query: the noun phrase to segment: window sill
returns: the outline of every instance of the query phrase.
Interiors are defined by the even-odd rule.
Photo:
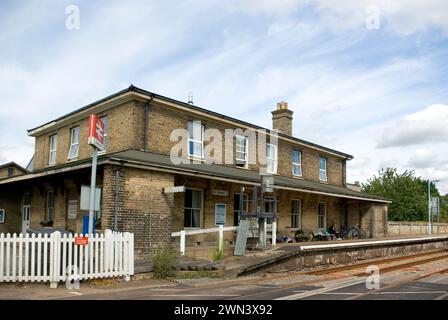
[[[74,158],[71,158],[67,159],[67,162],[73,162],[78,160],[78,157]]]
[[[189,155],[185,158],[192,161],[194,161],[204,163],[205,163],[205,158],[196,156]]]
[[[292,175],[292,177],[296,179],[300,179],[303,180],[304,179],[303,175]]]

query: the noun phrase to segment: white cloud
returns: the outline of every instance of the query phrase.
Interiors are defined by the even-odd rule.
[[[408,161],[407,166],[413,168],[427,168],[433,166],[438,162],[436,158],[436,155],[430,150],[426,148],[420,148],[415,151],[414,155],[411,156]]]
[[[408,35],[427,31],[432,28],[438,28],[446,35],[448,35],[448,19],[446,19],[446,12],[448,12],[448,4],[446,0],[396,0],[392,1],[388,0],[316,0],[312,1],[306,0],[285,0],[281,1],[275,0],[236,0],[231,3],[235,10],[243,10],[251,14],[279,15],[288,16],[299,10],[303,10],[307,8],[313,8],[321,24],[325,24],[329,30],[338,31],[345,31],[353,29],[365,28],[366,20],[370,18],[371,14],[367,7],[374,6],[379,9],[380,19],[380,28],[385,28],[399,35]]]
[[[415,0],[342,0],[338,1],[330,0],[315,0],[315,9],[328,24],[330,28],[337,30],[342,29],[350,29],[363,27],[370,14],[366,9],[370,6],[375,6],[379,9],[380,17],[380,28],[386,28],[399,35],[408,35],[429,30],[431,28],[439,28],[448,36],[448,21],[445,14],[448,10],[448,3],[444,0],[429,0],[425,1]]]
[[[380,148],[405,146],[422,144],[425,143],[444,142],[448,142],[448,105],[438,104],[429,106],[425,109],[407,116],[392,127],[388,128],[384,131],[378,144]]]

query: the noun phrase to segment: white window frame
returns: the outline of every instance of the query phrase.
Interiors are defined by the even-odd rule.
[[[49,149],[49,158],[48,163],[49,165],[53,165],[56,164],[57,160],[57,134],[54,134],[50,136]],[[54,159],[52,161],[52,155],[54,155]]]
[[[200,220],[199,227],[186,227],[185,224],[185,220],[184,223],[184,229],[190,230],[193,229],[199,229],[203,228],[203,221],[204,195],[204,190],[197,188],[188,188],[185,190],[198,191],[201,193],[201,207],[199,208],[200,210]],[[185,209],[198,209],[196,208],[189,208],[185,207],[185,203],[184,201],[183,212],[185,216]],[[186,194],[185,192],[184,195]]]
[[[1,212],[0,217],[0,224],[6,223],[5,222],[5,213],[6,215],[5,211],[6,213],[5,209],[0,209],[0,214]]]
[[[249,144],[248,146],[249,140],[247,136],[240,135],[236,135],[236,140],[235,142],[236,150],[235,154],[236,166],[246,168],[248,167],[248,158]],[[244,151],[244,159],[238,158],[238,146],[240,146],[242,145],[238,143],[239,140],[243,140],[244,141],[244,145],[245,147],[243,153]],[[240,153],[242,153],[241,150]]]
[[[324,157],[319,157],[319,180],[322,181],[326,182],[328,181],[327,168],[327,159]],[[322,169],[321,166],[321,160],[324,160],[325,162],[325,169]],[[324,176],[324,177],[322,176],[323,174]]]
[[[318,207],[318,229],[327,229],[327,203],[323,202],[319,202]],[[323,226],[320,225],[322,215],[320,213],[320,206],[323,205],[324,207],[323,221]]]
[[[300,177],[302,176],[302,152],[299,150],[292,150],[291,156],[292,164],[292,172],[293,176]],[[299,161],[298,163],[294,162],[294,158],[293,156],[296,151],[299,155]],[[298,168],[299,172],[297,175],[294,171],[294,169],[295,167]]]
[[[204,142],[205,128],[203,124],[199,121],[188,121],[188,155],[191,157],[197,158],[204,159]],[[201,138],[200,140],[196,139],[194,139],[195,126],[197,126],[198,125],[202,126],[201,127]],[[197,143],[201,145],[201,155],[198,155],[194,154],[194,144],[198,144]],[[193,143],[193,155],[191,152],[190,147],[190,143]],[[192,130],[191,135],[190,134],[190,125]]]
[[[271,144],[268,143],[266,146],[266,172],[272,174],[276,174],[278,169],[277,167],[278,165],[278,150],[277,145]],[[270,148],[273,147],[274,149],[274,158],[271,158],[268,156],[269,152],[269,148]],[[274,166],[273,170],[270,170],[270,161],[272,161]]]
[[[294,230],[298,230],[302,228],[302,200],[300,199],[291,199],[291,229]],[[295,201],[299,203],[299,212],[297,213],[293,212],[292,207],[292,203]],[[293,226],[293,216],[297,216],[298,218],[298,226]]]
[[[69,150],[68,159],[69,160],[77,159],[79,154],[79,149],[80,131],[80,127],[78,126],[76,127],[74,127],[70,130],[71,134],[70,133],[71,139],[70,146]],[[76,129],[78,132],[78,140],[76,141],[74,141],[74,133]],[[72,151],[75,146],[77,147],[76,152],[76,154],[72,155]]]
[[[249,212],[250,204],[251,200],[252,200],[247,193],[243,193],[243,212]],[[240,216],[240,210],[238,209],[236,210],[233,210],[234,218],[237,214],[239,218]],[[235,192],[234,195],[233,199],[235,199],[236,194],[237,195],[239,196],[242,194],[238,192]],[[239,208],[239,201],[238,204],[237,202]],[[234,207],[235,208],[235,203],[234,203]],[[238,218],[238,222],[239,224],[239,220]],[[232,201],[236,202],[235,201],[235,200]],[[234,219],[233,217],[233,221]],[[234,221],[233,222],[234,225]]]

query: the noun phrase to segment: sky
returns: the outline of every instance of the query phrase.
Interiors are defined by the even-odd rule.
[[[2,0],[0,7],[0,164],[13,161],[25,166],[33,155],[34,140],[25,131],[132,85],[185,102],[192,91],[195,105],[269,128],[272,124],[270,111],[274,110],[277,102],[286,101],[294,112],[293,136],[354,155],[347,168],[349,182],[365,182],[382,168],[395,166],[399,171],[413,170],[424,179],[438,179],[437,186],[442,193],[448,193],[448,18],[448,2],[444,0],[380,0],[279,0],[126,1]]]

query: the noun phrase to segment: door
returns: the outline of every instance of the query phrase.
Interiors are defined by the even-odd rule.
[[[31,207],[30,194],[26,193],[28,194],[24,194],[23,198],[22,209],[22,233],[25,234],[26,232],[30,227],[30,209]]]

